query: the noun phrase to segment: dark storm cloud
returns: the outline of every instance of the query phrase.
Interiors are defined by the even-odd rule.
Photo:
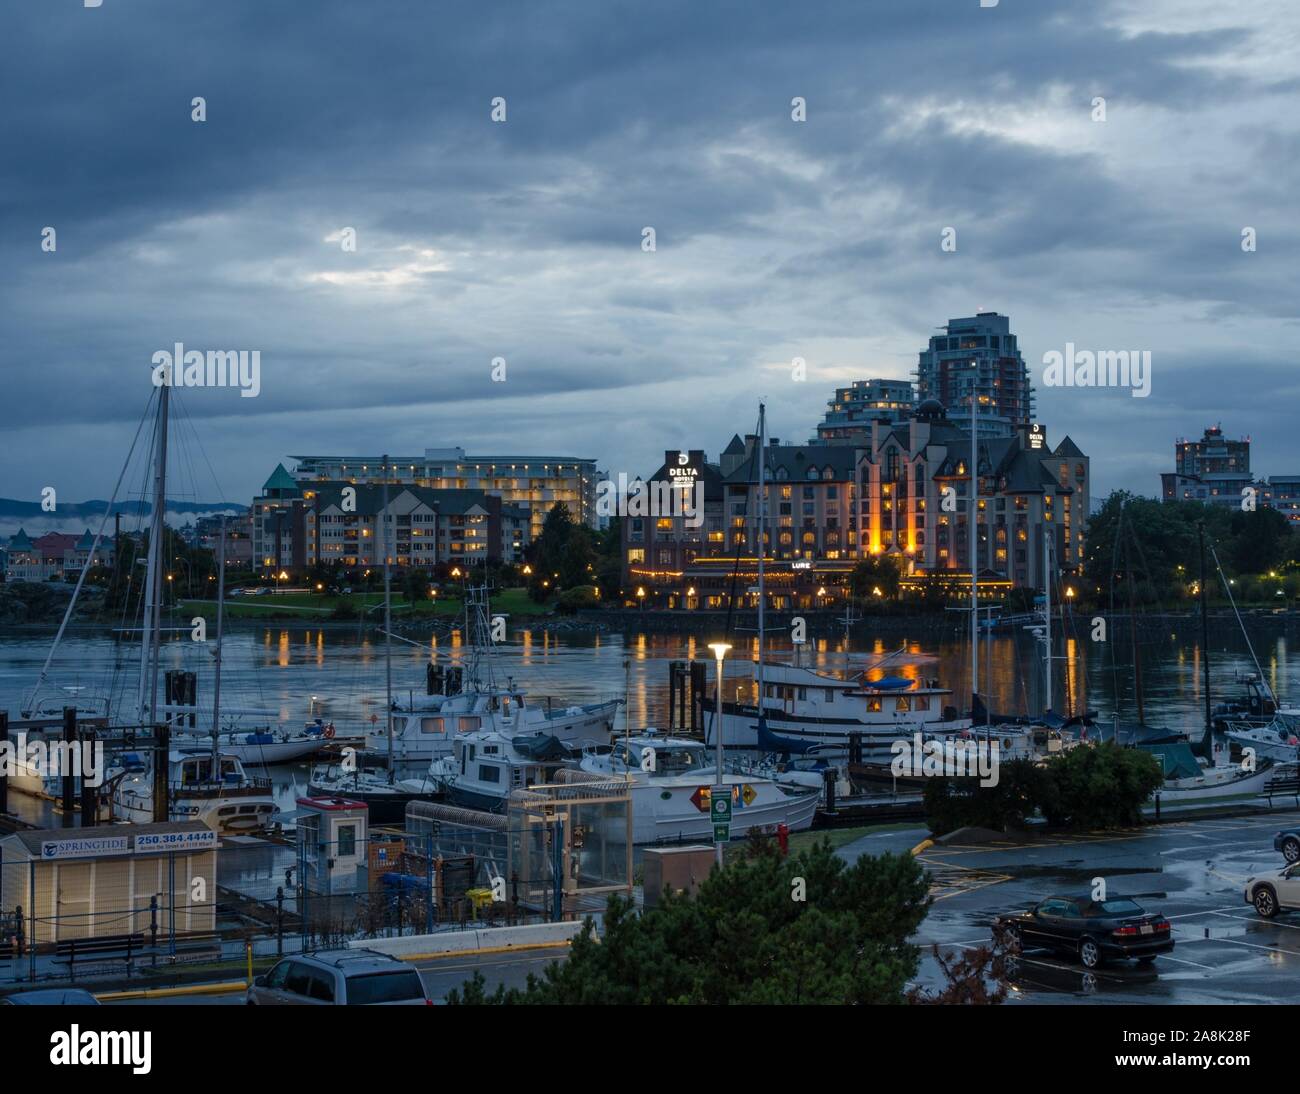
[[[54,477],[68,498],[104,493],[146,398],[150,354],[171,346],[262,351],[262,395],[194,390],[183,400],[217,458],[223,490],[241,500],[290,452],[405,451],[450,444],[598,457],[605,467],[645,473],[670,446],[717,448],[751,427],[757,397],[769,399],[778,436],[805,440],[836,383],[876,374],[906,375],[935,325],[984,305],[1010,314],[1036,377],[1043,352],[1065,344],[1152,349],[1158,363],[1152,397],[1039,390],[1040,415],[1096,455],[1100,484],[1153,491],[1174,439],[1221,417],[1229,432],[1253,432],[1263,472],[1300,469],[1292,428],[1263,386],[1292,376],[1296,285],[1294,58],[1241,65],[1276,29],[1247,14],[1203,23],[1173,6],[1155,33],[1121,7],[1038,0],[980,9],[974,0],[806,4],[219,3],[107,0],[97,10],[66,2],[10,7],[0,52],[0,140],[0,317],[13,449],[1,493],[26,497]],[[1244,225],[1260,230],[1259,252],[1240,252]],[[507,125],[487,118],[495,95],[508,99]],[[959,252],[939,252],[939,231],[957,228]],[[809,382],[790,383],[789,360],[807,359]],[[1093,95],[1109,102],[1105,125],[1088,120]],[[58,228],[58,252],[40,253],[43,226]],[[808,99],[808,122],[790,122],[792,96]],[[356,228],[358,252],[343,254],[336,233]],[[189,121],[193,96],[206,97],[208,121]],[[641,253],[643,226],[656,227],[658,251]],[[508,360],[506,384],[488,378],[495,356]]]

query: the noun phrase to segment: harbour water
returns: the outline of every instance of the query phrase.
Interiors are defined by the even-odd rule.
[[[384,701],[384,643],[380,634],[295,626],[268,626],[228,631],[223,655],[222,706],[264,709],[295,728],[313,711],[334,722],[340,732],[359,731],[381,720]],[[498,680],[512,679],[535,702],[564,706],[626,696],[631,728],[668,725],[668,661],[710,657],[706,635],[550,631],[540,627],[515,627],[493,655]],[[812,640],[800,649],[801,663],[823,670],[857,670],[905,646],[888,664],[889,674],[937,679],[955,692],[953,704],[962,707],[970,676],[970,642],[957,623],[936,629],[932,621],[917,624],[915,637],[894,629],[888,637],[873,636],[869,624],[856,627],[846,645],[844,635]],[[1136,721],[1131,643],[1127,622],[1110,627],[1111,643],[1092,642],[1088,627],[1082,622],[1059,627],[1054,672],[1054,709],[1064,713],[1088,709]],[[1192,616],[1173,619],[1144,618],[1139,631],[1146,722],[1198,732],[1204,711],[1199,620]],[[134,694],[139,647],[101,631],[66,635],[50,671],[48,696],[57,699],[56,687],[73,687],[126,704]],[[980,690],[999,712],[1017,713],[1041,710],[1044,686],[1041,647],[1032,634],[1020,629],[980,639]],[[1297,639],[1284,617],[1254,616],[1245,625],[1263,674],[1280,700],[1300,701],[1300,658],[1293,652]],[[41,671],[53,635],[29,632],[0,636],[0,705],[15,717]],[[447,636],[392,643],[394,691],[402,695],[424,690],[424,665],[432,655],[445,664],[462,664],[468,651],[459,630]],[[1209,635],[1214,700],[1238,697],[1236,674],[1255,670],[1245,637],[1233,621],[1216,620]],[[186,637],[165,643],[161,667],[197,670],[200,707],[211,701],[211,657]],[[749,667],[742,660],[757,651],[754,635],[743,635],[729,657],[726,689],[752,698]],[[284,809],[306,788],[306,763],[273,770],[276,795]],[[778,640],[769,643],[773,658],[790,658],[791,646]]]

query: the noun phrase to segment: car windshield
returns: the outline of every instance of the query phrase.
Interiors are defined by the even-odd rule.
[[[394,971],[349,977],[347,981],[347,1001],[349,1005],[362,1005],[388,1003],[424,998],[422,982],[417,971],[404,969]]]
[[[1143,914],[1143,909],[1132,900],[1109,900],[1100,902],[1096,907],[1100,910],[1094,914],[1114,915],[1138,915]]]

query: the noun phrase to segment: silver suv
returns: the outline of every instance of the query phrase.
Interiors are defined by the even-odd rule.
[[[281,961],[266,974],[255,978],[246,995],[248,1005],[431,1005],[418,972],[410,965],[389,955],[366,949],[345,949],[301,954]]]

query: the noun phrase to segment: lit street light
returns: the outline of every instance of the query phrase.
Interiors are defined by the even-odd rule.
[[[717,671],[715,688],[716,698],[716,709],[714,726],[716,766],[713,796],[727,792],[724,780],[723,765],[723,738],[722,727],[723,705],[723,668],[725,656],[731,647],[728,642],[709,643],[709,647],[715,654]],[[718,838],[716,826],[714,831],[717,866],[721,867],[723,862],[723,844]]]

